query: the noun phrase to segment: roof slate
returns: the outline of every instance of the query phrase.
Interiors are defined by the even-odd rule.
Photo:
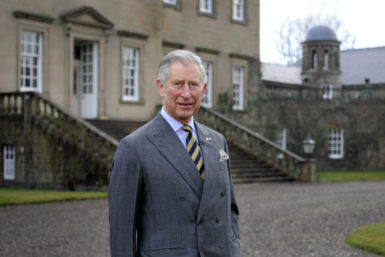
[[[385,83],[385,46],[383,47],[368,48],[345,50],[340,52],[341,81],[343,85],[361,85],[365,84],[365,79],[369,77],[369,84],[374,84]],[[302,60],[301,60],[290,66],[285,66],[266,63],[262,63],[261,73],[262,71],[262,80],[266,80],[291,84],[301,84],[301,74]]]

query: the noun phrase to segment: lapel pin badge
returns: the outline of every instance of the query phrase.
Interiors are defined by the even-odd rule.
[[[207,137],[205,139],[206,142],[210,142],[212,139],[213,138]]]

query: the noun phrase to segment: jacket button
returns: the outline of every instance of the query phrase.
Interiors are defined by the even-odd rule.
[[[224,244],[221,242],[218,244],[219,248],[223,249],[224,248]]]
[[[226,196],[225,195],[224,192],[221,192],[220,195],[222,197]]]
[[[217,224],[220,223],[220,218],[216,218],[216,222]]]

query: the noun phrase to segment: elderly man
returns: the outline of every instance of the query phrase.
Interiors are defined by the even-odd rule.
[[[223,135],[195,121],[193,117],[200,107],[202,96],[205,90],[207,77],[200,58],[190,51],[178,50],[170,53],[162,59],[159,68],[159,76],[157,80],[158,91],[163,100],[162,110],[155,118],[122,140],[115,154],[114,159],[109,191],[110,249],[113,257],[129,256],[194,257],[240,257],[238,218],[239,214],[230,173],[230,167],[227,144]]]

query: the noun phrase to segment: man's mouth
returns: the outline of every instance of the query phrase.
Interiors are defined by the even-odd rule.
[[[183,108],[189,108],[193,106],[193,103],[178,103],[178,105],[179,105]]]

